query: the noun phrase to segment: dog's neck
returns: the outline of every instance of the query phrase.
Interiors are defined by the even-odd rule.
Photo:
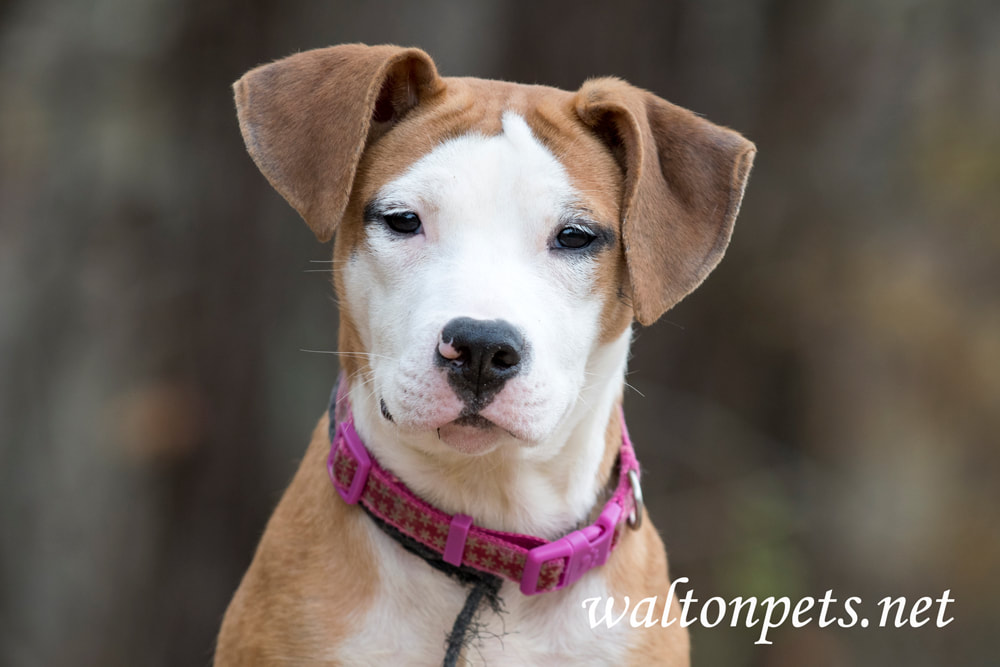
[[[364,383],[352,382],[349,388],[356,430],[379,463],[394,473],[418,495],[447,513],[463,513],[472,516],[476,524],[487,528],[531,534],[550,539],[563,535],[589,516],[603,490],[621,441],[615,410],[621,399],[631,332],[630,328],[615,340],[598,348],[589,361],[583,388],[566,417],[547,440],[530,447],[506,437],[495,449],[478,457],[459,453],[441,442],[434,433],[405,433],[381,416],[378,400]]]

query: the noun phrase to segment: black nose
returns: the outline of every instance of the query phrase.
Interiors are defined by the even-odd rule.
[[[466,317],[450,320],[442,330],[437,351],[437,363],[447,369],[449,382],[456,393],[467,405],[472,412],[476,412],[488,404],[508,379],[515,376],[522,370],[525,353],[525,344],[522,334],[509,323],[503,320],[478,320]]]

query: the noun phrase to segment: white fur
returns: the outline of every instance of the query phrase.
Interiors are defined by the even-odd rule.
[[[591,628],[583,601],[594,596],[605,600],[610,594],[599,568],[587,574],[571,587],[560,591],[527,597],[521,594],[515,583],[505,583],[500,591],[506,613],[496,615],[484,606],[479,619],[485,626],[465,652],[466,661],[475,665],[623,665],[630,633],[637,632],[623,623],[609,629],[602,625]],[[379,555],[380,590],[373,605],[363,619],[358,619],[357,632],[339,647],[339,658],[344,664],[377,665],[399,662],[403,664],[428,665],[440,664],[448,632],[465,601],[467,591],[401,548],[397,543],[373,526],[369,534]]]
[[[403,238],[374,223],[366,226],[366,241],[345,267],[346,300],[369,356],[370,375],[351,379],[350,393],[357,430],[375,456],[421,496],[449,513],[464,512],[482,526],[555,538],[565,534],[587,516],[597,500],[597,473],[605,448],[605,428],[621,388],[631,331],[607,345],[598,343],[603,300],[616,297],[594,290],[595,263],[584,255],[569,256],[550,250],[549,243],[565,213],[581,202],[562,164],[536,139],[522,117],[507,112],[499,136],[466,135],[439,146],[378,192],[379,200],[421,216],[422,234]],[[342,659],[364,665],[403,655],[415,664],[432,664],[441,660],[445,634],[464,603],[465,590],[408,553],[372,525],[369,531],[380,557],[380,593],[355,637],[342,646]],[[489,633],[503,634],[502,623],[515,632],[467,651],[466,658],[496,664],[563,664],[553,657],[565,652],[567,664],[619,663],[626,639],[615,630],[592,631],[581,604],[585,598],[609,595],[599,569],[564,591],[525,597],[509,582],[501,591],[509,613],[500,618],[484,613]],[[459,416],[462,405],[433,361],[442,327],[453,318],[504,319],[523,331],[531,351],[528,370],[509,380],[482,414],[507,432],[475,457],[440,441],[436,430]],[[380,398],[390,407],[393,423],[380,416]]]

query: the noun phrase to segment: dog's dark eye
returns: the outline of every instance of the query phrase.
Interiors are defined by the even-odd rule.
[[[555,244],[557,248],[572,249],[581,249],[587,247],[595,240],[596,236],[590,232],[582,228],[574,226],[567,226],[558,232],[555,239]]]
[[[386,213],[383,217],[387,225],[395,232],[402,234],[414,234],[420,230],[421,226],[420,218],[414,212],[403,212],[401,213]]]

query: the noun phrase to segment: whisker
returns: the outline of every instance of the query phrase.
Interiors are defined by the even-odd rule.
[[[357,352],[335,351],[308,349],[300,348],[299,351],[302,352],[320,354],[328,354],[338,356],[361,358],[380,358],[392,361],[397,361],[397,359],[389,356],[366,352]]]
[[[640,397],[645,398],[646,398],[645,394],[644,394],[634,386],[629,383],[626,381],[624,381],[624,386],[632,390],[637,393]]]
[[[368,373],[369,377],[364,377],[366,370],[364,369],[360,369],[347,377],[345,381],[349,383],[349,384],[360,378],[359,386],[363,387],[369,383],[374,384],[374,372]],[[348,395],[346,392],[345,395],[336,401],[338,405],[344,400],[348,400]]]
[[[645,394],[644,394],[633,385],[631,384],[623,377],[622,381],[625,387],[635,392],[641,397],[646,398]],[[602,380],[608,379],[608,376],[586,371],[582,371],[584,375]],[[584,387],[581,392],[585,389],[595,385],[589,384]],[[629,375],[629,372],[625,372],[625,376]]]

